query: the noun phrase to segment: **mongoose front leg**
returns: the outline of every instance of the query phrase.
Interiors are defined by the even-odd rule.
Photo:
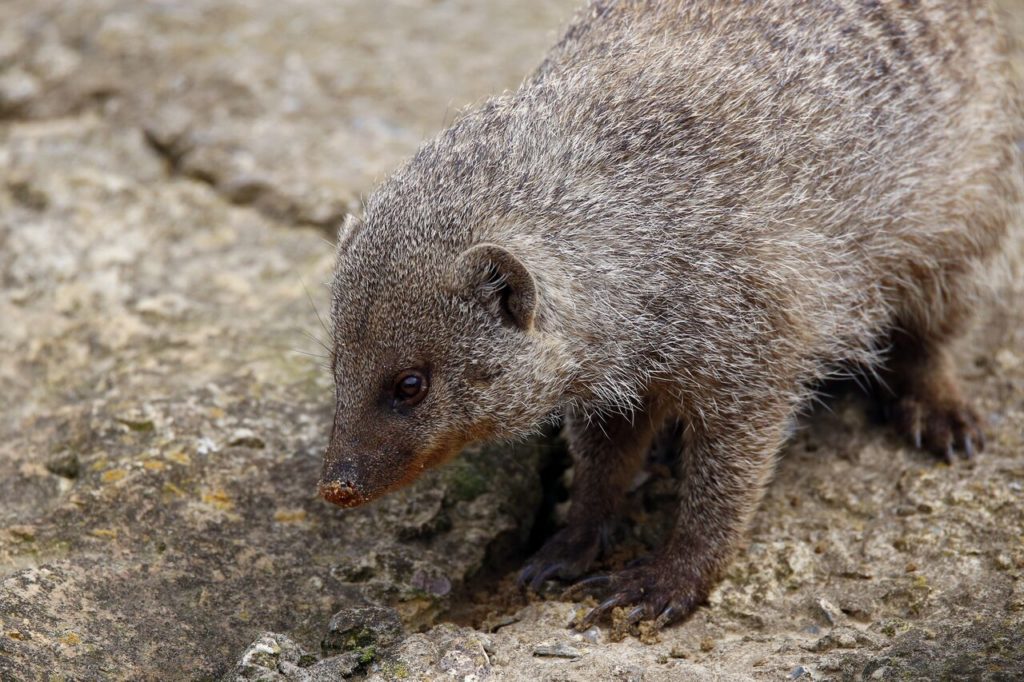
[[[886,383],[894,395],[892,414],[896,428],[918,448],[927,450],[951,464],[957,453],[969,459],[985,447],[980,417],[962,396],[949,353],[944,343],[926,340],[901,332],[895,338]]]
[[[761,409],[755,414],[735,415],[735,419],[721,418],[714,423],[691,428],[690,446],[685,450],[679,510],[675,528],[666,545],[649,562],[608,575],[586,579],[569,590],[569,594],[598,589],[610,596],[575,624],[580,629],[586,629],[614,608],[634,606],[627,616],[628,621],[652,620],[660,627],[686,616],[705,600],[719,573],[733,555],[762,496],[773,469],[774,459],[783,441],[790,410],[781,404],[774,409]]]
[[[603,415],[589,420],[579,416],[569,416],[566,421],[566,434],[575,465],[570,497],[571,502],[567,525],[548,540],[521,571],[519,582],[536,590],[549,578],[574,579],[588,570],[601,551],[608,524],[614,516],[634,475],[643,463],[655,434],[662,424],[661,411],[648,409],[626,416],[615,414]]]

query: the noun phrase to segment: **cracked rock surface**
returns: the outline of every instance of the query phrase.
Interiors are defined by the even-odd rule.
[[[390,170],[466,103],[513,86],[539,61],[576,0],[316,1],[5,0],[0,6],[0,679],[483,680],[1020,679],[1024,674],[1024,254],[1018,229],[991,302],[957,355],[966,386],[988,423],[988,448],[978,460],[949,467],[902,445],[854,393],[805,418],[790,442],[745,548],[707,604],[685,623],[656,635],[607,623],[579,634],[565,628],[581,605],[560,601],[554,583],[538,599],[513,588],[515,570],[558,514],[559,445],[551,439],[472,451],[410,488],[363,509],[339,510],[316,498],[315,487],[331,414],[332,386],[316,338],[325,336],[314,308],[325,311],[333,227]],[[644,553],[671,520],[673,484],[661,465],[633,493],[607,568]],[[1024,39],[1024,5],[1006,0],[1013,30]]]

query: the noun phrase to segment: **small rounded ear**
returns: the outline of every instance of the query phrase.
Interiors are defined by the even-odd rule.
[[[459,256],[459,269],[460,285],[463,293],[473,296],[497,315],[504,323],[525,331],[533,330],[537,299],[536,283],[525,265],[507,249],[494,244],[485,243],[472,246]]]

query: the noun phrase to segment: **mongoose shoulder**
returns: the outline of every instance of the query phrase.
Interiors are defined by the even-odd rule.
[[[362,216],[349,218],[340,235],[332,290],[333,360],[337,407],[320,486],[324,498],[346,507],[362,504],[411,481],[473,441],[522,436],[548,420],[562,417],[576,464],[568,522],[524,568],[524,583],[584,575],[600,551],[602,533],[657,432],[671,419],[686,426],[677,524],[665,546],[649,563],[623,570],[601,585],[612,595],[582,622],[586,626],[615,606],[633,605],[630,620],[653,619],[659,626],[684,616],[706,597],[757,507],[792,418],[814,382],[851,366],[881,374],[891,390],[896,425],[920,446],[947,458],[970,457],[984,445],[978,418],[959,392],[947,347],[968,322],[978,266],[998,248],[1024,192],[1019,146],[1024,119],[993,9],[985,1],[809,0],[595,0],[584,8],[533,75],[516,91],[484,102],[429,142],[369,197]]]

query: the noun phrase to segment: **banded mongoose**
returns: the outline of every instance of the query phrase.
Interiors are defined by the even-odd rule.
[[[579,624],[586,627],[618,605],[627,608],[630,622],[651,619],[659,627],[686,615],[704,600],[740,541],[768,481],[791,422],[816,382],[842,371],[875,373],[891,392],[894,421],[910,441],[945,458],[971,457],[984,446],[978,417],[961,395],[947,348],[971,317],[979,265],[997,249],[1024,191],[1020,149],[1024,118],[994,9],[981,0],[594,0],[584,8],[523,86],[464,113],[378,188],[340,231],[332,289],[333,365],[337,404],[319,490],[326,499],[348,508],[405,485],[474,441],[525,436],[550,419],[562,418],[575,465],[568,522],[528,563],[521,577],[528,584],[584,576],[600,553],[602,535],[655,436],[670,419],[683,425],[683,462],[676,529],[652,560],[583,585],[611,595]]]

